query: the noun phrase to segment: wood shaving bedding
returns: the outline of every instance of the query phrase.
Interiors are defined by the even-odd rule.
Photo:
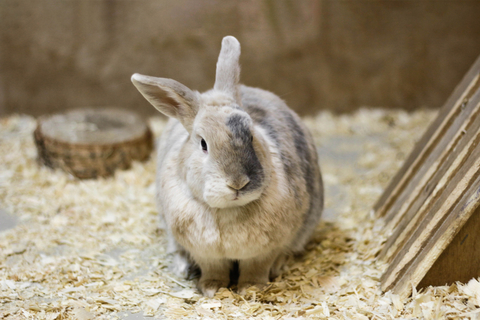
[[[370,209],[436,113],[432,111],[405,112],[361,109],[354,114],[337,116],[326,111],[305,119],[318,145],[326,192],[326,208],[324,217],[304,256],[290,259],[283,274],[262,291],[251,290],[243,297],[228,289],[221,289],[213,299],[204,298],[196,291],[194,281],[176,278],[168,269],[171,258],[165,251],[166,241],[164,233],[157,228],[157,216],[154,199],[155,156],[145,163],[135,163],[130,170],[117,172],[114,178],[80,181],[61,171],[53,171],[37,166],[32,134],[36,123],[32,117],[16,115],[0,119],[0,207],[20,220],[16,227],[0,233],[0,319],[126,319],[141,315],[164,319],[251,319],[406,319],[417,318],[480,319],[480,284],[476,278],[465,284],[426,288],[404,301],[390,292],[382,293],[379,289],[379,279],[386,266],[376,261],[375,257],[386,237],[382,232],[382,221],[375,220]],[[150,123],[155,135],[159,136],[165,123],[162,118],[151,118]]]

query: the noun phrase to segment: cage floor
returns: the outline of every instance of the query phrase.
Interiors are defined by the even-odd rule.
[[[36,153],[32,136],[36,120],[26,116],[12,116],[0,119],[0,319],[142,319],[151,317],[157,319],[248,319],[256,317],[264,319],[314,318],[343,319],[478,318],[480,314],[480,285],[477,280],[450,286],[428,288],[403,301],[396,295],[379,291],[379,279],[386,266],[376,261],[375,256],[384,240],[381,221],[374,219],[371,208],[388,182],[437,112],[423,110],[412,113],[374,109],[361,109],[354,114],[337,116],[325,111],[304,120],[312,131],[318,148],[326,191],[326,205],[324,217],[304,256],[289,260],[283,274],[262,291],[252,289],[243,297],[228,289],[223,289],[212,299],[202,297],[195,288],[195,281],[176,278],[168,269],[171,257],[165,253],[165,234],[157,228],[157,216],[154,201],[155,156],[145,163],[134,163],[133,169],[117,172],[114,178],[79,181],[62,172],[39,167],[35,161]],[[165,122],[160,118],[151,118],[150,122],[156,137],[160,135]]]

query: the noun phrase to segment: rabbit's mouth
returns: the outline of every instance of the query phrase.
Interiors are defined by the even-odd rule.
[[[235,184],[231,183],[226,183],[220,179],[207,179],[205,183],[202,195],[203,201],[209,206],[213,208],[231,208],[244,206],[260,198],[264,190],[264,184],[254,188],[250,188],[253,184],[249,181],[243,181]]]
[[[254,192],[247,192],[237,191],[235,192],[230,192],[226,194],[217,194],[213,195],[213,194],[206,193],[204,199],[207,204],[211,207],[216,208],[226,208],[239,207],[244,206],[255,200],[256,200],[260,197],[261,193],[256,191]]]

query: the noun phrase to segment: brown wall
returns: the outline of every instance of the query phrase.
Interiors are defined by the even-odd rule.
[[[242,83],[270,90],[280,95],[295,109],[304,114],[326,108],[338,111],[348,111],[361,106],[399,107],[409,109],[440,106],[480,52],[480,1],[394,1],[246,0],[242,1],[208,0],[0,0],[0,114],[17,113],[39,114],[76,107],[109,105],[135,109],[144,114],[153,114],[154,110],[140,95],[129,81],[130,75],[135,72],[175,79],[194,89],[205,90],[213,85],[216,61],[222,37],[229,34],[236,36],[242,44]]]

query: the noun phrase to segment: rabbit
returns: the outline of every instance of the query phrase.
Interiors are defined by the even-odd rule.
[[[174,271],[185,276],[191,264],[198,265],[201,274],[196,286],[204,296],[213,297],[219,288],[228,286],[233,265],[238,264],[238,292],[244,294],[249,286],[264,287],[270,279],[277,278],[287,255],[301,253],[315,229],[323,210],[323,185],[315,146],[311,135],[299,118],[279,97],[268,91],[239,84],[240,70],[239,62],[240,44],[232,35],[223,38],[216,69],[214,88],[203,93],[191,90],[175,80],[135,74],[131,77],[132,82],[144,97],[159,111],[170,118],[159,142],[156,184],[156,197],[159,210],[169,238],[169,251],[174,252]]]

